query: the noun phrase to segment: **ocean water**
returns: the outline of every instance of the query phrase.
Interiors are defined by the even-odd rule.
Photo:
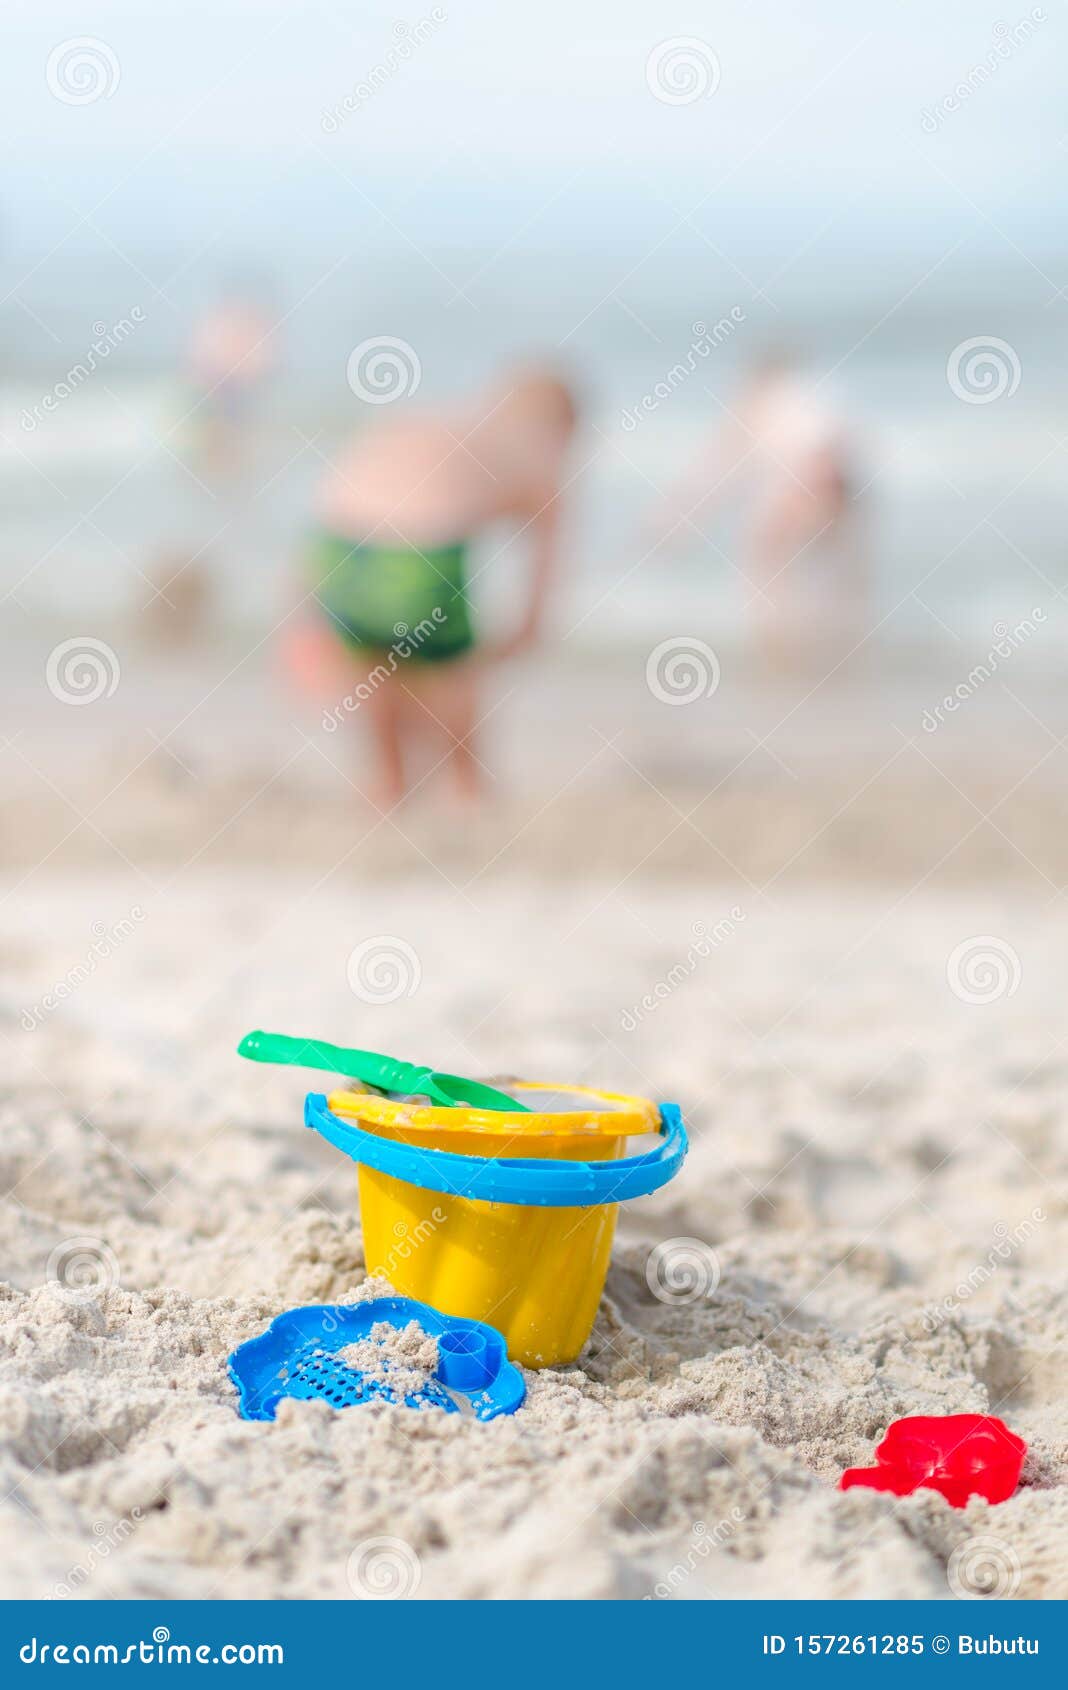
[[[183,359],[192,324],[208,300],[200,270],[182,272],[182,255],[152,252],[131,263],[96,255],[76,264],[46,257],[26,282],[27,258],[11,259],[0,320],[0,588],[24,614],[100,624],[146,603],[162,561],[197,557],[213,581],[220,618],[267,628],[292,602],[314,486],[335,443],[383,413],[354,396],[345,376],[350,351],[363,339],[390,335],[414,351],[420,391],[400,404],[443,399],[518,356],[543,353],[576,376],[584,420],[576,446],[556,622],[576,642],[626,642],[682,632],[729,641],[745,626],[750,593],[740,576],[737,512],[717,510],[667,549],[650,554],[645,519],[729,405],[748,361],[770,345],[789,346],[853,424],[857,509],[862,514],[881,636],[890,642],[982,641],[988,629],[1042,607],[1054,628],[1064,619],[1068,564],[1064,536],[1066,370],[1057,342],[1058,308],[1044,309],[1042,288],[908,294],[904,273],[862,298],[809,284],[771,302],[726,269],[687,276],[669,266],[632,276],[589,255],[482,259],[472,253],[440,255],[440,279],[432,289],[403,255],[276,262],[257,279],[279,325],[271,340],[276,359],[243,473],[225,484],[205,482],[193,451],[197,419]],[[487,623],[506,627],[521,588],[523,546],[502,533],[479,544],[475,593]],[[992,396],[956,392],[947,372],[963,342],[993,342]],[[116,343],[68,393],[64,378],[101,334]],[[712,332],[715,343],[706,357],[691,351]]]

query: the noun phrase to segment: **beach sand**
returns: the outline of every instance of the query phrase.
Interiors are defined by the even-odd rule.
[[[686,786],[671,773],[677,711],[657,741],[620,740],[635,770],[576,790],[566,769],[523,811],[502,803],[476,828],[415,810],[377,830],[347,788],[246,761],[222,778],[180,740],[192,776],[151,755],[85,824],[105,777],[48,761],[59,795],[31,775],[4,811],[2,1207],[0,1211],[0,1545],[5,1595],[25,1597],[915,1597],[1068,1596],[1068,1311],[1062,1259],[1068,1173],[1058,756],[1038,782],[976,756],[939,772],[934,738],[882,769],[898,742],[870,713],[870,746],[845,760],[818,738],[771,742],[792,770],[709,738],[720,775]],[[240,1063],[233,1047],[255,1025],[369,1045],[472,1074],[514,1073],[643,1093],[682,1104],[693,1149],[674,1185],[625,1209],[594,1336],[575,1366],[527,1374],[527,1405],[495,1423],[375,1405],[334,1413],[322,1404],[284,1404],[274,1425],[239,1420],[226,1355],[287,1306],[352,1297],[365,1279],[353,1166],[301,1127],[301,1097],[316,1076]],[[835,1488],[843,1467],[863,1464],[898,1415],[997,1412],[1030,1444],[1021,1490],[1007,1504],[954,1510],[932,1491],[901,1499]],[[146,746],[143,721],[127,715],[131,770]],[[657,1293],[655,1246],[684,1276]],[[394,983],[353,962],[389,950]]]

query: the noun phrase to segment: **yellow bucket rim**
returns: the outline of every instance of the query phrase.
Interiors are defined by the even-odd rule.
[[[343,1090],[330,1093],[327,1100],[330,1111],[342,1116],[354,1116],[374,1126],[432,1132],[462,1131],[503,1137],[532,1136],[568,1137],[574,1135],[619,1137],[658,1133],[660,1126],[659,1109],[650,1099],[570,1084],[514,1081],[514,1090],[566,1093],[611,1104],[611,1108],[549,1112],[514,1112],[430,1105]]]

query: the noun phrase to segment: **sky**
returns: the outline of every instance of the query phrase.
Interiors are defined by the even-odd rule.
[[[901,265],[944,249],[947,229],[970,231],[969,265],[979,251],[995,268],[1058,253],[1061,236],[1051,217],[1068,147],[1062,92],[1067,27],[1062,0],[988,11],[969,0],[869,8],[849,0],[824,0],[796,9],[764,0],[715,6],[645,0],[543,0],[535,9],[477,0],[395,6],[268,0],[99,0],[89,7],[46,0],[7,0],[0,88],[9,147],[0,222],[8,252],[91,251],[114,241],[125,252],[209,242],[233,252],[328,250],[342,224],[380,242],[437,250],[626,251],[637,226],[651,243],[683,219],[742,267],[805,245],[818,249],[818,278],[853,275],[858,247]],[[114,87],[91,104],[64,103],[48,87],[48,58],[62,43],[87,36],[104,47]],[[670,103],[649,90],[650,58],[666,40],[686,43],[700,70],[715,61],[715,88],[690,103]],[[989,54],[996,38],[1010,47],[953,112],[940,105]],[[422,35],[405,61],[390,60],[400,20]],[[353,111],[343,104],[379,66],[378,88]],[[1027,40],[1004,34],[1030,19]]]

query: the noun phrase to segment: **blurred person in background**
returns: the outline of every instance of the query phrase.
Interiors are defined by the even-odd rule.
[[[194,326],[188,350],[188,383],[192,397],[186,419],[192,428],[194,456],[206,474],[223,477],[239,469],[249,454],[253,430],[269,376],[274,366],[274,318],[263,298],[263,290],[248,282],[233,284],[203,313]]]
[[[541,632],[557,559],[563,467],[577,417],[570,386],[548,368],[518,368],[455,408],[411,413],[373,425],[337,454],[320,488],[316,504],[318,531],[309,547],[314,596],[323,619],[317,631],[298,627],[289,638],[290,671],[306,686],[345,685],[348,691],[332,714],[336,725],[357,708],[369,730],[375,769],[372,800],[385,809],[401,801],[410,786],[413,758],[426,745],[450,772],[457,797],[470,803],[482,794],[482,768],[474,746],[483,671],[468,591],[469,551],[473,541],[500,522],[515,525],[529,546],[529,585],[515,631],[487,655],[501,659],[529,648]]]
[[[239,496],[238,477],[254,456],[266,385],[275,365],[276,317],[267,304],[268,288],[252,277],[236,278],[195,321],[187,344],[182,392],[182,415],[172,431],[182,440],[192,476],[204,498],[198,502],[186,486],[179,502],[167,507],[171,533],[149,560],[144,573],[155,593],[136,620],[138,634],[161,649],[201,642],[212,626],[214,606],[213,567],[201,529],[212,536],[226,531],[230,524],[221,522],[217,494],[224,489],[232,497]],[[183,526],[192,530],[184,546],[179,532]]]
[[[666,503],[661,529],[685,532],[716,505],[734,498],[739,509],[741,570],[753,589],[749,608],[758,656],[773,669],[844,658],[863,636],[869,619],[868,586],[859,515],[854,502],[860,487],[859,452],[852,425],[835,403],[797,369],[789,355],[775,350],[753,364],[723,422],[708,439]]]

